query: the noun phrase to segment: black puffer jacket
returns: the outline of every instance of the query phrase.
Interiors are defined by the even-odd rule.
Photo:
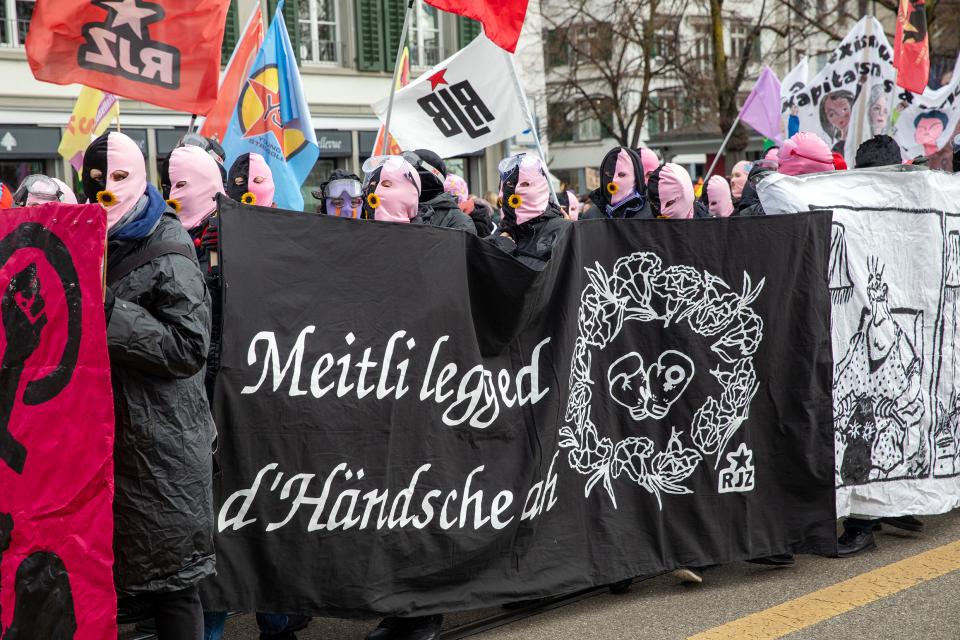
[[[211,218],[204,223],[188,232],[196,248],[196,253],[199,266],[206,280],[211,299],[211,321],[210,348],[207,358],[205,376],[205,386],[208,399],[212,402],[214,395],[214,385],[220,362],[220,338],[222,331],[222,286],[219,266],[210,267],[210,254],[200,243],[204,234],[211,225],[216,232],[216,218]]]
[[[473,235],[477,235],[477,228],[473,221],[459,207],[454,197],[448,193],[444,192],[427,201],[420,203],[418,217],[423,223],[433,226],[463,230]]]
[[[210,295],[196,259],[177,254],[161,255],[111,284],[115,300],[107,328],[116,417],[115,462],[115,584],[121,595],[179,591],[214,573],[212,482],[212,444],[215,432],[203,383],[205,363],[210,343]],[[108,269],[134,253],[161,242],[173,242],[195,247],[178,219],[168,209],[151,235],[138,241],[110,241]]]
[[[510,238],[499,234],[491,237],[490,241],[528,266],[534,269],[542,270],[550,259],[554,247],[569,229],[572,222],[564,218],[556,206],[552,203],[543,215],[522,224],[502,230],[510,235]]]

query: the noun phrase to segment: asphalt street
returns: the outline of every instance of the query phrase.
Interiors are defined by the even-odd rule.
[[[942,516],[923,518],[927,526],[922,534],[900,534],[886,527],[877,537],[878,549],[852,559],[832,559],[801,555],[793,568],[775,569],[740,563],[707,571],[702,585],[683,585],[668,575],[634,584],[629,594],[613,595],[605,592],[470,636],[483,640],[547,640],[632,639],[671,640],[695,637],[699,640],[786,638],[790,640],[822,640],[866,638],[873,640],[958,640],[960,631],[960,511]],[[296,635],[301,640],[361,640],[377,620],[350,621],[314,618],[308,628]],[[462,637],[463,624],[504,613],[499,609],[447,616],[444,625],[446,638]],[[256,640],[259,636],[251,614],[229,620],[225,640]],[[785,603],[789,611],[769,609]]]

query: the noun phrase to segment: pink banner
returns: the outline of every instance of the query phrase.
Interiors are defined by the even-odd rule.
[[[105,217],[100,205],[48,205],[0,212],[0,466],[0,638],[21,640],[45,638],[89,640],[116,638],[116,599],[113,581],[113,405],[102,302],[102,265],[105,241]]]

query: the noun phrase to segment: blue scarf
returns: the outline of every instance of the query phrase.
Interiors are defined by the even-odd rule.
[[[138,240],[149,236],[157,226],[163,213],[167,210],[168,205],[159,192],[152,184],[148,184],[144,197],[138,203],[133,217],[114,234],[110,236],[110,240]]]
[[[617,211],[619,209],[634,201],[635,199],[639,201],[640,208],[643,208],[645,201],[643,194],[638,193],[636,189],[633,189],[629,196],[616,205],[608,204],[606,208],[606,214],[608,218],[614,218]]]

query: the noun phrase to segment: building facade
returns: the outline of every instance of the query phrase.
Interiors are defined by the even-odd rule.
[[[359,173],[364,160],[371,155],[379,126],[370,106],[388,94],[406,6],[405,0],[285,0],[284,17],[298,58],[299,66],[320,149],[320,157],[303,187],[308,209],[315,205],[309,195],[335,167]],[[79,184],[72,168],[56,152],[80,88],[76,85],[60,86],[35,81],[27,64],[24,48],[34,4],[33,0],[0,0],[0,73],[5,80],[0,89],[0,180],[14,188],[25,175],[43,172]],[[409,42],[412,78],[460,49],[482,31],[478,23],[439,11],[418,0],[415,6]],[[190,125],[192,116],[121,98],[120,128],[142,146],[152,179],[157,182],[157,164],[167,156]],[[479,153],[447,160],[450,168],[467,179],[476,194],[496,189],[496,167],[503,154],[530,142],[520,138]],[[224,66],[250,14],[259,3],[267,16],[272,18],[277,0],[231,0],[222,50]],[[534,10],[517,53],[533,62],[518,64],[524,84],[543,86],[542,53],[539,48],[540,30]]]

